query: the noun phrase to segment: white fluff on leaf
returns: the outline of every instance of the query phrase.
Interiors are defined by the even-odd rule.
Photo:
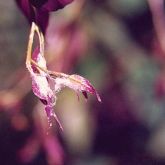
[[[32,80],[32,88],[33,92],[41,101],[45,106],[45,109],[50,125],[52,125],[51,121],[51,117],[54,117],[59,124],[61,128],[63,128],[62,127],[55,113],[54,112],[53,106],[55,105],[56,101],[56,93],[58,93],[62,88],[67,87],[71,88],[72,89],[77,92],[82,92],[82,93],[86,99],[88,98],[87,93],[87,92],[96,96],[99,102],[101,102],[100,96],[99,95],[95,89],[89,81],[81,76],[77,75],[67,75],[63,73],[58,73],[56,76],[56,72],[50,72],[55,74],[53,75],[49,75],[47,69],[46,65],[46,61],[44,57],[40,52],[38,48],[36,48],[32,55],[32,60],[36,63],[32,64],[27,64],[27,69],[29,70]],[[50,85],[50,81],[51,83],[53,80],[54,86],[52,90],[52,85]]]

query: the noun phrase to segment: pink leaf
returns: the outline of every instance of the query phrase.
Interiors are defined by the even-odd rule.
[[[52,125],[51,118],[54,117],[58,123],[61,129],[63,129],[56,115],[53,110],[53,106],[55,105],[56,101],[56,93],[57,93],[64,87],[68,87],[72,89],[77,92],[82,92],[82,93],[87,100],[88,97],[87,92],[88,92],[96,96],[99,102],[101,102],[101,99],[99,95],[95,89],[89,81],[81,76],[77,75],[67,75],[63,73],[50,72],[53,74],[51,75],[47,74],[50,73],[47,69],[46,65],[46,61],[40,50],[36,48],[32,55],[33,64],[29,63],[26,64],[31,76],[32,80],[32,88],[33,92],[41,101],[45,106],[45,110],[47,114],[48,120],[50,126]],[[53,79],[53,81],[54,89],[53,90],[51,83]]]
[[[36,66],[29,64],[27,64],[27,67],[30,73],[32,80],[32,88],[33,92],[41,101],[45,106],[45,111],[46,111],[50,126],[51,126],[51,116],[52,116],[56,119],[60,126],[62,128],[60,123],[57,117],[53,111],[53,106],[55,105],[56,99],[56,94],[55,96],[50,86],[48,80],[49,75],[43,71],[37,68],[36,67]],[[46,63],[45,59],[41,53],[40,54],[38,47],[33,53],[32,58],[39,66],[45,69],[46,69]]]
[[[77,75],[68,75],[64,76],[55,78],[55,92],[59,92],[63,87],[68,87],[76,91],[77,92],[82,92],[82,93],[86,99],[88,98],[87,93],[88,92],[92,94],[96,95],[97,98],[100,103],[101,101],[101,99],[98,93],[89,81],[81,76]]]

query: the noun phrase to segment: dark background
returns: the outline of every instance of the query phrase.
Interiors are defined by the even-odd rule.
[[[149,1],[152,7],[152,0],[147,1],[143,0],[99,0],[81,1],[77,1],[62,10],[52,13],[47,31],[46,40],[46,51],[45,55],[49,62],[49,68],[52,70],[61,71],[70,74],[76,73],[89,79],[98,91],[103,103],[99,103],[95,97],[90,95],[87,103],[82,97],[78,100],[75,93],[69,89],[65,89],[57,95],[58,97],[57,104],[55,110],[64,128],[64,132],[60,130],[55,121],[51,129],[47,128],[47,121],[43,106],[34,95],[31,91],[31,79],[25,67],[25,58],[30,27],[26,20],[13,1],[9,0],[0,1],[0,81],[0,165],[64,165],[161,165],[165,164],[165,124],[164,120],[165,114],[165,73],[164,69],[165,63],[165,53],[163,47],[164,32],[162,29],[165,27],[160,23],[165,21],[164,12],[164,6],[158,4],[158,10],[151,10],[148,3]],[[164,1],[157,0],[164,5]]]

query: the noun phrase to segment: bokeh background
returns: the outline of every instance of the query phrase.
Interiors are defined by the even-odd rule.
[[[115,165],[165,165],[165,159],[165,73],[165,19],[164,0],[82,0],[77,0],[63,9],[56,12],[51,13],[49,24],[46,35],[46,50],[45,55],[49,64],[48,67],[52,70],[64,72],[70,74],[76,73],[85,77],[91,81],[98,91],[102,99],[100,104],[94,96],[89,96],[87,103],[81,95],[79,100],[74,92],[67,88],[59,93],[57,103],[54,109],[64,127],[64,131],[60,130],[55,120],[50,130],[47,124],[47,120],[43,105],[31,91],[31,81],[30,76],[25,67],[25,60],[28,38],[30,27],[25,18],[17,7],[14,1],[8,0],[0,0],[0,81],[0,164],[3,165]]]

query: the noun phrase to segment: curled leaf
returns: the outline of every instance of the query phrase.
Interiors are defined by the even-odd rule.
[[[53,106],[55,103],[55,98],[53,92],[50,87],[47,79],[47,75],[44,71],[40,70],[35,66],[31,64],[30,63],[27,67],[31,75],[32,81],[32,89],[35,95],[45,102],[45,103],[50,104]],[[32,58],[38,65],[39,63],[40,67],[47,69],[46,68],[46,63],[45,59],[41,53],[40,52],[38,48],[37,47],[33,53]]]
[[[59,124],[61,129],[62,129],[62,127],[56,115],[53,110],[53,106],[55,105],[56,101],[56,93],[57,93],[64,87],[68,87],[72,89],[77,92],[82,92],[82,93],[87,100],[88,97],[87,92],[96,96],[99,102],[101,102],[101,99],[99,95],[95,89],[89,81],[81,76],[77,75],[68,75],[63,73],[50,71],[48,70],[46,65],[46,61],[44,57],[44,40],[43,33],[39,31],[39,30],[38,26],[34,23],[32,23],[31,34],[30,32],[28,48],[27,52],[26,65],[27,68],[30,73],[32,80],[32,88],[33,92],[41,101],[44,104],[50,127],[52,125],[51,121],[51,117],[54,117]],[[39,39],[39,43],[40,47],[39,48],[37,47],[31,55],[32,50],[32,46],[35,32],[37,32]]]
[[[48,80],[48,74],[43,71],[39,69],[35,66],[31,64],[30,63],[27,67],[30,73],[32,80],[32,88],[33,92],[41,101],[45,106],[45,110],[48,118],[49,124],[51,127],[51,117],[54,117],[59,124],[60,126],[61,129],[62,127],[55,113],[54,112],[53,106],[55,105],[56,99],[56,94],[55,96],[50,86]],[[32,59],[33,60],[43,68],[46,69],[46,63],[45,59],[41,53],[40,53],[38,48],[33,52]]]
[[[88,98],[87,93],[88,91],[91,94],[97,95],[96,96],[99,102],[101,102],[101,99],[97,91],[96,90],[89,81],[81,76],[75,74],[73,75],[67,75],[55,78],[55,92],[61,91],[60,90],[64,87],[68,87],[76,91],[77,92],[82,92],[82,93],[86,99]]]

